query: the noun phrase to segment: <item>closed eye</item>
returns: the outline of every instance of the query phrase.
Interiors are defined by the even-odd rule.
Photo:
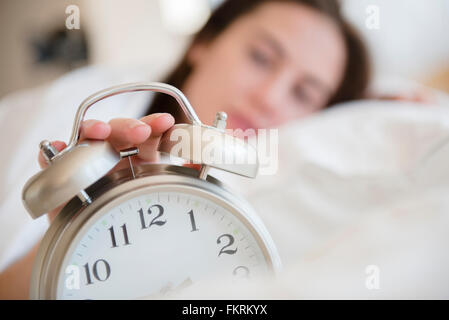
[[[311,102],[311,98],[308,92],[306,91],[308,90],[303,87],[305,86],[297,85],[299,86],[295,86],[292,91],[294,98],[298,101],[302,103],[306,103],[306,104]]]
[[[273,65],[273,61],[272,60],[268,55],[264,53],[260,50],[255,48],[251,48],[249,51],[249,54],[252,61],[253,61],[260,66],[265,67],[270,67]]]

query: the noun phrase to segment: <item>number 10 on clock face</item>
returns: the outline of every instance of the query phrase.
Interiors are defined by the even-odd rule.
[[[219,280],[244,281],[270,274],[270,264],[262,242],[247,219],[224,201],[211,194],[198,192],[191,192],[176,187],[163,190],[140,192],[115,199],[96,212],[82,227],[69,246],[58,274],[57,299],[133,299],[148,296],[155,296],[176,290],[199,280],[216,276]]]

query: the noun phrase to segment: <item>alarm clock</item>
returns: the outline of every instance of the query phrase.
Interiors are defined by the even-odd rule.
[[[252,178],[257,176],[258,163],[245,163],[216,161],[216,157],[202,157],[202,153],[189,150],[180,152],[179,139],[185,137],[202,150],[209,146],[207,141],[196,141],[194,136],[212,136],[236,143],[217,144],[214,150],[225,157],[244,156],[254,150],[240,139],[225,133],[226,113],[219,112],[212,127],[202,124],[186,97],[175,87],[162,83],[132,83],[109,88],[92,95],[82,102],[77,111],[70,140],[66,148],[59,152],[46,140],[39,145],[49,166],[28,180],[23,189],[22,197],[24,205],[32,217],[36,218],[65,203],[45,234],[34,262],[30,286],[30,299],[136,299],[144,297],[164,297],[196,282],[217,279],[233,282],[241,282],[274,275],[280,270],[281,264],[275,245],[266,228],[249,203],[208,174],[209,167]],[[117,152],[107,141],[79,140],[81,124],[87,109],[99,101],[118,94],[137,91],[153,91],[171,95],[181,107],[190,123],[174,125],[161,139],[158,149],[161,153],[202,165],[200,170],[180,165],[155,163],[133,166],[132,156],[138,153],[137,147]],[[111,171],[122,158],[128,158],[129,168]]]

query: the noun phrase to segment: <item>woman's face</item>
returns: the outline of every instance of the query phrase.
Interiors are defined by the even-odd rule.
[[[213,122],[216,112],[225,111],[228,115],[228,128],[245,130],[249,128],[267,128],[279,126],[290,120],[303,117],[323,108],[340,84],[344,71],[346,55],[343,38],[338,28],[332,20],[323,14],[306,6],[290,3],[267,2],[235,21],[223,32],[209,43],[193,45],[187,56],[194,69],[182,89],[189,99],[203,122],[209,124]]]

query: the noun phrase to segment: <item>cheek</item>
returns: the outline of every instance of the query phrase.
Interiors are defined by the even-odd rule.
[[[234,44],[235,45],[222,46],[223,50],[217,47],[217,51],[214,56],[210,61],[209,66],[210,78],[214,78],[219,86],[222,98],[227,99],[244,94],[254,83],[257,79],[257,74],[251,68],[250,62],[241,48]]]
[[[197,101],[198,103],[205,104],[218,108],[225,109],[233,105],[249,91],[257,82],[260,77],[252,68],[249,59],[245,56],[245,52],[241,49],[242,45],[232,44],[232,45],[223,43],[211,49],[204,59],[197,64],[190,78],[189,84],[186,93],[190,99]]]

